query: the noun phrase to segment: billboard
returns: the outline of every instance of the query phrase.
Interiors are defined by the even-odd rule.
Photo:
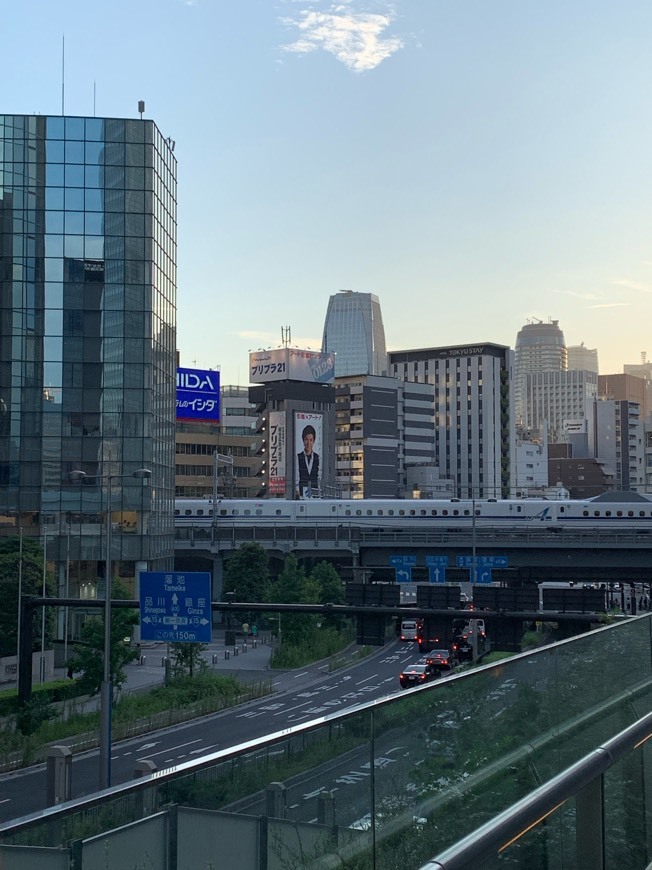
[[[307,498],[315,496],[319,496],[321,487],[321,472],[320,455],[322,450],[323,436],[323,415],[315,413],[295,412],[294,417],[295,447],[295,491],[298,498]]]
[[[266,383],[274,381],[292,380],[314,383],[331,383],[334,378],[334,366],[335,354],[317,352],[292,348],[281,348],[272,350],[252,352],[249,356],[251,383]]]
[[[220,387],[219,372],[184,368],[178,368],[176,378],[176,419],[209,422],[218,422],[220,418]]]
[[[268,494],[285,496],[286,492],[286,412],[269,411],[268,452],[269,459],[268,470]]]

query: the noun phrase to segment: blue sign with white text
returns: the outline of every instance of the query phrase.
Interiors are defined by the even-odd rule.
[[[176,378],[176,420],[193,420],[215,422],[220,420],[220,383],[219,372],[210,370],[201,370],[182,368],[178,368]]]
[[[208,643],[212,640],[211,622],[210,572],[142,572],[140,576],[140,619],[142,640],[176,643]]]
[[[487,555],[481,556],[477,555],[475,557],[466,555],[464,556],[458,556],[456,560],[457,567],[462,568],[472,568],[474,563],[479,568],[504,568],[508,567],[508,557],[505,555]]]
[[[395,567],[400,566],[416,566],[416,556],[410,555],[392,555],[389,560],[390,564]]]
[[[428,566],[432,566],[447,567],[449,564],[449,557],[446,555],[427,555],[425,558],[425,564]]]
[[[429,576],[429,583],[446,583],[446,570],[445,566],[441,566],[437,564],[432,564],[428,566]]]

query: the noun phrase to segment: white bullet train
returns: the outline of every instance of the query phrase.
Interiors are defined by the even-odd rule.
[[[619,494],[611,493],[588,500],[503,499],[442,499],[434,500],[360,499],[356,500],[315,498],[302,500],[271,499],[226,499],[218,500],[177,498],[175,502],[175,524],[176,528],[217,525],[221,527],[291,525],[349,525],[385,530],[485,527],[510,529],[530,527],[579,530],[583,529],[636,530],[652,534],[652,498],[625,492]],[[614,500],[615,495],[623,500]]]

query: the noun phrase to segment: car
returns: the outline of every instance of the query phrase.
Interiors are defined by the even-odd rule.
[[[440,671],[435,667],[426,663],[409,664],[399,675],[399,680],[401,688],[408,688],[424,684],[440,676]]]
[[[448,670],[452,668],[456,662],[452,653],[447,649],[436,649],[429,652],[425,660],[426,664],[434,667],[440,670]]]

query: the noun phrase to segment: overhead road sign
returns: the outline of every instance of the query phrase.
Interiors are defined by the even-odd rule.
[[[448,555],[427,555],[425,558],[425,565],[430,566],[447,567],[449,564],[449,559]]]
[[[412,555],[391,555],[389,561],[392,566],[396,567],[400,567],[405,565],[410,566],[416,566],[416,556]]]
[[[475,558],[471,555],[457,556],[456,563],[458,568],[472,568],[473,564],[480,568],[508,568],[508,557],[505,555],[476,555]]]
[[[176,643],[207,643],[211,641],[211,611],[210,574],[206,572],[142,572],[140,576],[140,615],[142,640]]]

